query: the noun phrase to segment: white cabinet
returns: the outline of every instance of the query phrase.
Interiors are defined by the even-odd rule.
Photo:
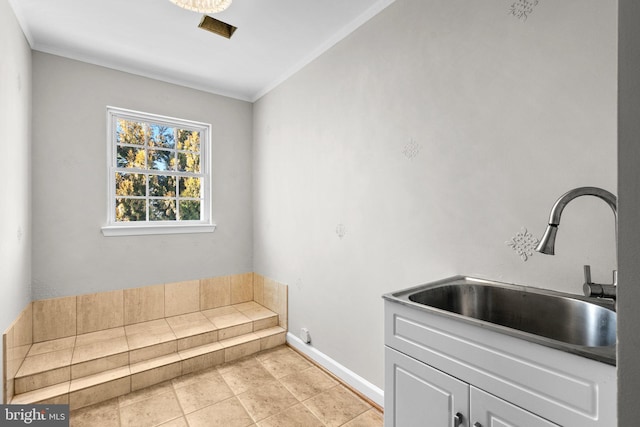
[[[392,427],[457,426],[453,421],[459,414],[465,418],[469,413],[469,385],[387,347],[385,351],[386,380],[385,401],[385,426]],[[458,427],[466,426],[466,422]]]
[[[387,347],[385,351],[387,387],[385,394],[385,426],[390,427],[555,427],[558,426],[535,415],[416,360]]]
[[[530,342],[456,319],[386,300],[385,305],[385,427],[425,426],[430,427],[456,427],[456,413],[464,415],[459,427],[473,427],[477,421],[481,427],[547,427],[551,426],[574,427],[611,427],[617,424],[616,403],[617,382],[615,366],[610,365]]]
[[[558,427],[558,425],[550,422],[525,410],[474,387],[470,386],[470,418],[472,427]]]

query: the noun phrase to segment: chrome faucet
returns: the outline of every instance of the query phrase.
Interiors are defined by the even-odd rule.
[[[541,253],[551,255],[555,255],[555,241],[560,220],[563,210],[569,202],[578,197],[583,196],[594,196],[603,200],[610,206],[613,211],[615,219],[616,247],[617,245],[617,200],[615,195],[603,189],[595,187],[580,187],[571,190],[564,194],[556,201],[551,210],[549,223],[541,240],[535,250]],[[613,271],[613,284],[599,284],[591,282],[590,266],[585,264],[584,269],[585,282],[583,286],[584,295],[589,296],[616,299],[617,271]]]

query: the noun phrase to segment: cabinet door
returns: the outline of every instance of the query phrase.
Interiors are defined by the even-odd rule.
[[[386,346],[385,351],[385,427],[469,427],[468,419],[469,397],[469,385]]]
[[[471,386],[470,389],[471,410],[471,426],[478,427],[559,427],[558,425],[550,422],[521,408]]]

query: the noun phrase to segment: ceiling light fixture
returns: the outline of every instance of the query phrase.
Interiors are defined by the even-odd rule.
[[[169,0],[173,3],[185,9],[201,13],[218,13],[223,11],[229,7],[233,0]]]

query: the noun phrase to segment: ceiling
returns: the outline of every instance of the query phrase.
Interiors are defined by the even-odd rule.
[[[393,2],[395,0],[235,0],[226,11],[211,16],[239,28],[230,40],[197,28],[202,15],[177,7],[168,0],[9,0],[30,44],[33,49],[141,75],[243,100],[255,101]]]

